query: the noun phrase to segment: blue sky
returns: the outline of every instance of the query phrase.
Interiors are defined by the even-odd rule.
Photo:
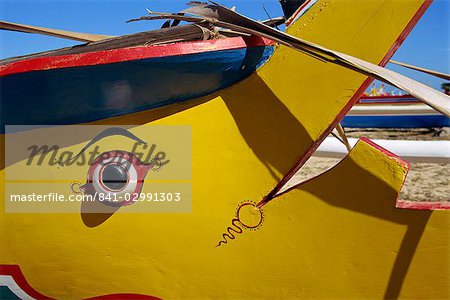
[[[166,11],[173,12],[183,9],[187,1],[163,0],[149,0],[145,1],[137,0],[70,0],[56,1],[28,0],[0,0],[0,19],[7,21],[74,31],[115,35],[120,35],[159,28],[162,22],[158,21],[148,22],[124,23],[129,19],[141,16],[146,14],[145,7],[157,11]],[[450,0],[435,0],[392,59],[443,72],[450,73],[450,47],[449,43],[450,13]],[[63,47],[77,43],[50,37],[4,31],[0,31],[0,58],[20,55]],[[236,5],[239,12],[257,19],[268,19],[263,7],[264,6],[271,16],[283,15],[277,0],[222,0],[219,2],[229,7]],[[387,65],[392,69],[438,89],[443,80],[414,71],[409,70],[393,65]]]

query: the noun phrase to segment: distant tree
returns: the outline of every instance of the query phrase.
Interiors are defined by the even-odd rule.
[[[445,94],[450,95],[450,82],[446,82],[448,83],[442,83],[441,85],[441,89],[443,89],[445,93]]]

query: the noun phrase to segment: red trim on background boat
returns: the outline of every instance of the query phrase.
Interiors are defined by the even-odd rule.
[[[15,282],[25,293],[34,298],[42,300],[53,300],[53,298],[50,298],[40,293],[30,286],[20,268],[18,265],[0,265],[0,275],[11,276]],[[124,293],[122,294],[111,294],[93,297],[91,298],[86,298],[86,300],[122,300],[120,299],[129,300],[158,300],[161,298],[139,294]]]
[[[89,66],[115,63],[143,59],[171,56],[176,56],[215,51],[230,50],[251,47],[265,46],[274,45],[273,41],[263,38],[253,36],[251,37],[237,37],[211,40],[201,41],[183,42],[170,44],[143,46],[107,50],[68,55],[32,58],[7,64],[0,67],[0,76],[5,76],[13,74],[35,71],[74,67]]]
[[[364,96],[364,95],[360,98],[363,99],[387,99],[396,98],[394,99],[401,98],[415,98],[414,96],[410,95],[397,95],[379,96]]]
[[[258,203],[258,207],[261,207],[266,204],[272,199],[278,196],[277,194],[283,187],[296,173],[317,150],[320,145],[345,116],[357,102],[367,89],[372,82],[373,78],[368,77],[363,83],[346,105],[337,116],[328,128],[311,146],[308,150],[297,162],[294,166],[272,190]],[[405,28],[399,36],[385,56],[381,61],[379,65],[384,67],[389,61],[398,49],[427,9],[431,4],[433,0],[425,0],[408,23]]]
[[[372,102],[357,102],[356,104],[360,106],[369,105],[369,106],[374,105],[380,105],[387,104],[385,105],[392,104],[402,105],[404,104],[421,105],[424,103],[420,101],[400,101],[402,102],[396,101],[386,101],[378,102],[374,101]]]
[[[405,104],[422,103],[422,102],[413,96],[408,94],[406,95],[391,95],[369,96],[365,95],[361,96],[359,100],[358,99],[358,104],[383,104],[396,103]],[[404,99],[408,99],[409,100],[404,100]]]
[[[449,201],[443,202],[420,202],[412,201],[398,200],[396,203],[396,208],[402,209],[423,210],[450,210],[450,203]]]

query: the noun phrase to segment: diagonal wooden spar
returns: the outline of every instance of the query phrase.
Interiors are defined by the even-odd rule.
[[[446,80],[450,80],[450,74],[448,74],[440,72],[419,67],[401,62],[390,60],[389,62],[397,65],[411,69],[417,71],[429,74]]]
[[[217,20],[227,22],[256,30],[262,34],[266,34],[266,38],[278,38],[280,43],[295,49],[300,50],[304,48],[308,48],[320,56],[324,56],[325,60],[341,65],[393,85],[407,92],[416,97],[445,115],[450,116],[450,97],[425,85],[415,81],[407,77],[371,63],[349,55],[335,51],[295,37],[270,27],[246,17],[215,2],[211,1],[212,5],[207,5],[203,4],[203,7],[208,10],[215,10],[217,16]],[[332,59],[327,59],[329,55]]]
[[[26,33],[39,34],[62,38],[84,42],[93,42],[102,40],[114,37],[114,36],[95,34],[83,33],[61,30],[42,27],[21,24],[3,21],[0,21],[0,29],[5,30],[22,32]]]
[[[379,80],[397,87],[405,91],[414,96],[443,114],[450,117],[450,97],[425,85],[392,71],[371,63],[349,55],[335,51],[277,30],[240,14],[221,5],[211,1],[212,4],[198,3],[193,3],[191,8],[186,9],[182,12],[189,14],[198,16],[200,17],[183,16],[171,14],[148,12],[157,16],[143,17],[135,20],[142,20],[165,19],[170,18],[197,23],[210,23],[214,25],[234,30],[234,31],[261,36],[302,52],[320,60],[340,65],[344,67]]]
[[[340,122],[336,127],[336,128],[333,129],[332,134],[334,136],[345,146],[348,152],[350,152],[352,148],[352,147],[349,142],[346,134],[344,129],[341,124]]]

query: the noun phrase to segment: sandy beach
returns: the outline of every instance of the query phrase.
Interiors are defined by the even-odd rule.
[[[404,186],[402,189],[399,199],[413,201],[450,201],[450,186],[449,182],[450,174],[450,164],[436,164],[412,163],[411,168]],[[346,129],[347,136],[352,138],[367,137],[373,139],[417,140],[450,140],[450,128],[438,129]],[[317,175],[329,169],[339,162],[339,159],[312,157],[300,171],[296,175],[291,182],[299,182]]]

